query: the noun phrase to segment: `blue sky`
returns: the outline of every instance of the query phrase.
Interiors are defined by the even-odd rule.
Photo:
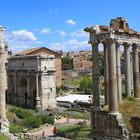
[[[5,37],[9,45],[9,49],[13,51],[13,52],[18,51],[29,48],[44,46],[54,50],[73,51],[85,50],[92,49],[88,43],[88,34],[82,31],[85,27],[93,25],[109,25],[110,19],[118,17],[124,17],[128,20],[130,28],[140,31],[140,0],[0,0],[0,6],[1,4],[0,13],[0,25],[4,26],[6,29]]]

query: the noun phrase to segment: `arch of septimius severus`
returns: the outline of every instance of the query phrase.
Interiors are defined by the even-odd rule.
[[[89,33],[90,37],[89,43],[92,45],[93,61],[93,106],[91,110],[91,125],[93,129],[93,139],[96,140],[118,140],[120,139],[125,140],[129,139],[128,132],[125,125],[122,120],[123,120],[122,115],[118,111],[118,102],[122,102],[122,84],[120,56],[120,46],[124,46],[124,58],[125,66],[124,64],[125,82],[125,90],[126,96],[132,96],[132,86],[134,89],[134,97],[138,99],[140,98],[139,69],[139,62],[138,53],[140,42],[140,34],[132,29],[131,30],[125,18],[119,17],[110,21],[110,26],[95,26],[87,27],[83,30]],[[98,47],[99,43],[102,43],[104,47],[105,70],[105,103],[109,105],[109,112],[107,113],[103,112],[100,106],[100,93],[99,86],[100,80],[99,82],[100,76],[99,72]],[[129,52],[132,47],[132,53]],[[133,58],[131,60],[131,53]],[[133,68],[131,68],[131,62]]]

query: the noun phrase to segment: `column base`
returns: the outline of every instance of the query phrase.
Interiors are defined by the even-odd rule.
[[[92,105],[91,110],[95,112],[98,111],[102,111],[102,110],[101,106],[93,106]]]
[[[121,114],[117,111],[109,111],[109,113],[107,114],[113,115],[117,115]]]
[[[124,123],[122,116],[123,115],[117,112],[112,112],[111,114],[103,111],[97,111],[96,113],[95,111],[94,122],[95,122],[93,127],[93,131],[91,135],[91,138],[94,140],[129,140],[129,134],[125,124]]]
[[[0,133],[7,134],[5,133],[9,133],[9,122],[7,118],[1,118],[0,121]]]
[[[36,97],[36,108],[39,112],[41,109],[41,101],[40,97]]]
[[[140,98],[135,98],[134,97],[135,101],[140,101]]]
[[[10,139],[11,140],[19,140],[19,138],[13,134],[9,132],[9,122],[7,118],[1,118],[0,121],[0,133],[1,133],[9,137]]]

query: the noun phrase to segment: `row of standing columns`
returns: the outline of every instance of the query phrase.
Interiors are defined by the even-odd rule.
[[[105,66],[104,71],[105,69],[105,104],[108,104],[109,106],[109,112],[112,113],[117,113],[118,111],[118,101],[121,102],[122,100],[122,86],[121,67],[121,62],[120,57],[121,59],[120,45],[114,40],[111,39],[104,42],[103,41],[104,46],[104,50]],[[123,44],[124,48],[125,76],[125,88],[126,96],[130,96],[132,95],[131,91],[132,85],[132,79],[133,79],[134,89],[134,97],[136,98],[140,98],[139,77],[139,68],[138,49],[138,45],[134,44],[132,45],[133,67],[133,78],[131,78],[132,77],[131,74],[130,53],[129,45],[126,43]],[[91,42],[92,47],[93,61],[93,106],[99,108],[100,108],[100,95],[99,93],[100,89],[99,84],[100,86],[100,80],[99,65],[99,61],[98,54],[99,56],[98,47],[99,42],[97,41],[93,41],[95,42]]]

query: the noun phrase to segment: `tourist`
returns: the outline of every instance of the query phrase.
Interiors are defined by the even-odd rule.
[[[57,134],[57,130],[55,125],[53,129],[53,134],[56,135]]]

